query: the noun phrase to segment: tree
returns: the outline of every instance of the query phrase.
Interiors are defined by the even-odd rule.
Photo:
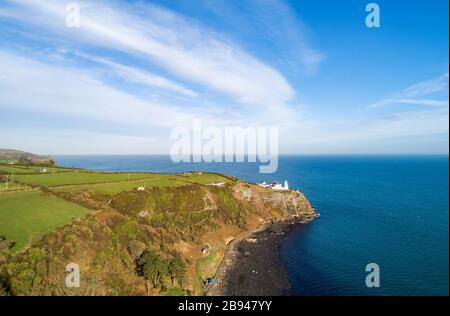
[[[152,282],[154,288],[159,287],[157,286],[162,286],[162,278],[168,275],[168,268],[166,262],[159,257],[154,251],[148,250],[143,253],[138,262],[138,270],[144,277]]]
[[[168,273],[169,273],[171,280],[173,286],[174,283],[174,279],[178,281],[181,286],[186,272],[186,265],[183,259],[178,255],[177,255],[173,257],[173,258],[169,263],[168,269]]]

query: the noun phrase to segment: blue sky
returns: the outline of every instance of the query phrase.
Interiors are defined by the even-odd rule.
[[[381,28],[367,28],[365,6],[370,0],[317,1],[248,0],[240,1],[213,0],[103,1],[70,1],[80,5],[80,28],[68,28],[65,23],[67,1],[4,0],[0,4],[0,110],[1,114],[0,147],[15,148],[41,153],[65,154],[168,153],[171,128],[192,125],[192,119],[200,118],[205,126],[277,126],[280,131],[280,151],[284,153],[377,154],[448,153],[448,1],[440,0],[432,1],[376,1],[381,8]]]

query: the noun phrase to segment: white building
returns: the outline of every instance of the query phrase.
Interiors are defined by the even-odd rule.
[[[271,188],[275,190],[289,190],[289,186],[288,181],[284,181],[284,186],[281,184],[277,182],[273,182],[269,184],[268,184],[264,181],[263,181],[258,184],[258,185],[265,188]]]
[[[213,182],[209,185],[220,187],[221,187],[225,185],[225,182]]]
[[[271,185],[266,183],[265,181],[261,181],[258,185],[265,188],[270,187],[271,187]]]

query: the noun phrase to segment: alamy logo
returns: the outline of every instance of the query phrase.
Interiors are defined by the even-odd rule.
[[[376,287],[376,288],[380,287],[380,269],[378,264],[374,263],[368,263],[366,267],[366,272],[370,272],[366,277],[365,283],[368,288]]]
[[[65,23],[67,27],[72,28],[79,28],[80,26],[80,8],[78,4],[76,3],[68,3],[65,8],[66,15],[65,19]]]
[[[256,162],[262,164],[259,168],[259,173],[273,173],[277,171],[278,167],[278,128],[274,127],[250,127],[232,126],[223,128],[213,127],[203,127],[201,120],[197,119],[193,121],[192,129],[185,127],[177,127],[171,130],[170,139],[175,140],[170,149],[170,156],[172,161],[176,163],[183,162]]]
[[[370,28],[379,28],[380,26],[380,8],[378,4],[376,3],[370,3],[366,5],[365,11],[369,13],[366,18],[365,22],[367,27]]]
[[[76,288],[80,287],[80,269],[77,263],[69,263],[66,267],[66,272],[70,272],[69,273],[66,277],[65,282],[67,287],[70,288]]]

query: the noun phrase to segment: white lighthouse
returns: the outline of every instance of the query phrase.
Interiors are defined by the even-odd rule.
[[[288,182],[286,179],[284,183],[284,188],[285,190],[289,190],[289,187]]]

